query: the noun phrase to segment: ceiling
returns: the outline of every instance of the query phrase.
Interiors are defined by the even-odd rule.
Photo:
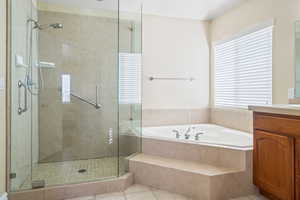
[[[143,2],[143,13],[147,14],[163,16],[181,18],[185,18],[205,20],[212,19],[222,14],[242,2],[247,0],[120,0],[120,9],[123,11],[133,12],[137,12],[140,8],[140,3]],[[86,9],[103,9],[116,10],[118,7],[117,0],[104,0],[102,1],[96,0],[38,0],[43,2],[52,3],[63,4],[66,6],[74,7],[78,7]]]
[[[184,18],[188,18],[206,20],[214,18],[222,14],[240,3],[246,0],[144,0],[144,12],[150,14],[173,17]]]

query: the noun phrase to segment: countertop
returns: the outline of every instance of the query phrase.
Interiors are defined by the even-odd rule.
[[[300,104],[273,104],[273,105],[255,106],[248,106],[248,109],[255,112],[259,112],[276,114],[291,115],[296,116],[300,116]]]

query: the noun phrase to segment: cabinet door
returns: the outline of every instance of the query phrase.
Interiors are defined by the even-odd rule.
[[[259,188],[265,192],[282,200],[293,200],[294,196],[294,139],[292,138],[275,134],[256,130],[254,134],[254,182]]]
[[[300,139],[296,139],[295,144],[295,166],[296,180],[296,184],[295,182],[296,186],[295,188],[296,192],[296,200],[300,200]]]
[[[300,200],[300,180],[299,176],[296,176],[296,182],[295,185],[296,183],[295,191],[296,189],[295,200]]]

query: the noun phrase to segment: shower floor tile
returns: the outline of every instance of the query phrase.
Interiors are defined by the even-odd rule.
[[[118,174],[118,157],[108,157],[106,158],[83,160],[70,161],[47,163],[40,163],[33,167],[32,172],[32,178],[28,177],[24,183],[22,184],[21,189],[30,189],[32,181],[37,181],[44,180],[47,187],[48,186],[68,184],[84,182],[93,181],[106,178],[116,177]],[[121,168],[120,173],[125,172],[125,163],[120,163]],[[124,159],[120,159],[120,162],[124,162]],[[82,173],[78,172],[82,169]]]

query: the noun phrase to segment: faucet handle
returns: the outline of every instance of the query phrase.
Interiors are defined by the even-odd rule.
[[[196,132],[195,139],[195,140],[199,140],[199,136],[205,134],[202,132],[198,132],[197,134]]]
[[[180,137],[180,132],[179,131],[174,129],[174,130],[171,131],[176,134],[176,138],[179,139]]]

